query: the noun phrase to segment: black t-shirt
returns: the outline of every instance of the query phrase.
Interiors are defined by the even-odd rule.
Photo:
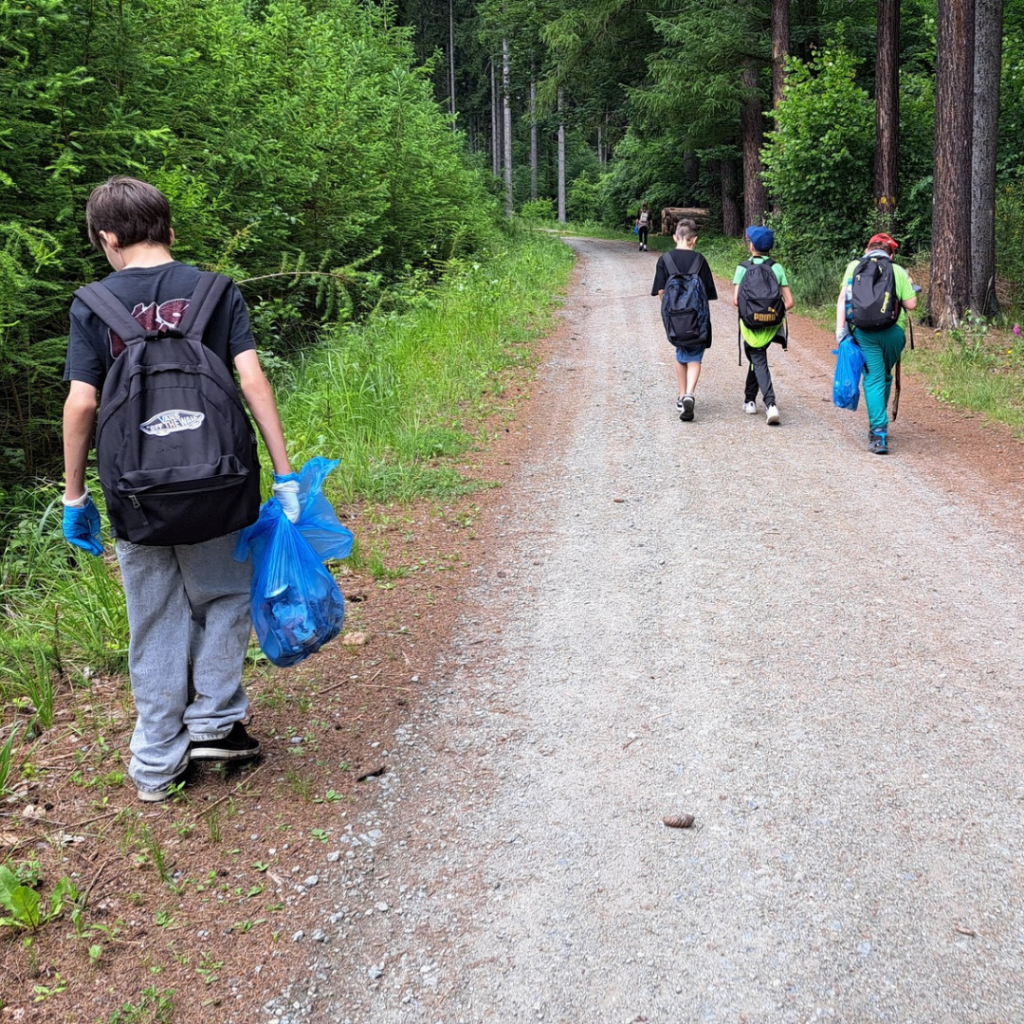
[[[671,258],[678,272],[682,274],[692,273],[698,260],[702,263],[698,272],[705,289],[708,300],[714,300],[718,298],[716,286],[709,265],[700,253],[694,250],[680,249],[671,250]],[[666,261],[669,253],[660,255],[657,263],[655,277],[651,292],[651,296],[657,296],[664,288],[672,272],[668,268]]]
[[[125,306],[146,331],[165,329],[179,322],[198,283],[200,272],[195,266],[174,261],[154,267],[131,267],[112,273],[102,282]],[[63,380],[85,382],[101,390],[110,367],[124,349],[124,343],[86,305],[76,298],[71,305],[69,340]],[[238,287],[232,283],[214,311],[204,336],[204,344],[219,356],[231,371],[235,355],[255,348],[247,307]]]

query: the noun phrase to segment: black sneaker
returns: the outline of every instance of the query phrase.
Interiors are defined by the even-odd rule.
[[[889,452],[887,441],[887,433],[880,431],[872,431],[869,447],[869,451],[874,454],[881,455],[887,455]]]
[[[192,741],[190,745],[190,759],[195,760],[238,760],[256,757],[260,752],[260,745],[257,740],[249,736],[242,722],[235,722],[227,735],[217,739]]]
[[[680,414],[680,421],[692,421],[694,417],[694,397],[691,395],[684,395],[682,398],[682,408]]]

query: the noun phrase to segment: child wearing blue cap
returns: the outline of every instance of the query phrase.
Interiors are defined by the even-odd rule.
[[[766,423],[773,426],[781,423],[767,356],[768,346],[775,340],[786,342],[785,313],[795,305],[784,268],[768,256],[774,244],[774,233],[767,227],[749,226],[745,234],[750,257],[738,266],[733,279],[734,289],[733,304],[740,310],[739,329],[745,355],[748,361],[748,370],[745,383],[744,412],[753,415],[757,412],[756,398],[760,389],[766,411]]]

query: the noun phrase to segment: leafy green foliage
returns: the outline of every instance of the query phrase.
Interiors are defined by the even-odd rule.
[[[428,72],[416,65],[408,31],[395,27],[388,8],[346,0],[281,0],[259,5],[237,0],[183,7],[179,0],[131,4],[100,0],[83,7],[64,0],[0,1],[0,103],[6,115],[0,130],[0,437],[0,483],[21,482],[59,469],[60,380],[69,300],[73,288],[109,269],[85,244],[82,213],[89,190],[112,173],[130,173],[153,181],[171,200],[179,257],[245,279],[244,292],[251,305],[282,302],[299,316],[276,324],[285,336],[274,347],[287,354],[309,344],[323,325],[374,309],[383,289],[415,270],[435,277],[450,258],[475,254],[493,241],[498,214],[482,175],[464,158],[463,141],[432,97]]]
[[[66,877],[60,878],[46,902],[36,889],[25,883],[7,865],[0,865],[0,906],[7,911],[7,916],[0,917],[0,927],[34,930],[43,924],[61,915],[66,907],[79,897],[73,881]]]
[[[781,206],[780,234],[793,264],[810,264],[820,249],[853,253],[863,241],[864,220],[871,205],[874,111],[867,95],[856,83],[856,63],[844,49],[838,47],[818,53],[808,64],[793,58],[788,64],[788,80],[784,98],[775,112],[776,129],[769,134],[764,152],[765,179],[771,193]]]

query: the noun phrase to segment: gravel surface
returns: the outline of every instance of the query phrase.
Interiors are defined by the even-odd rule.
[[[428,680],[429,692],[394,738],[375,810],[353,825],[329,867],[335,909],[310,952],[310,978],[267,1006],[263,1021],[386,1024],[809,1021],[1007,1024],[1024,1020],[1024,753],[1019,508],[997,495],[951,490],[949,468],[933,469],[935,440],[904,408],[889,458],[866,454],[866,416],[831,406],[828,353],[820,344],[771,353],[782,426],[743,414],[732,305],[712,302],[717,339],[705,362],[693,423],[678,422],[670,358],[650,286],[657,255],[612,242],[573,241],[581,261],[559,346],[541,371],[538,419],[514,480],[496,498],[489,549],[450,647]],[[691,828],[666,828],[665,816],[695,815]]]

